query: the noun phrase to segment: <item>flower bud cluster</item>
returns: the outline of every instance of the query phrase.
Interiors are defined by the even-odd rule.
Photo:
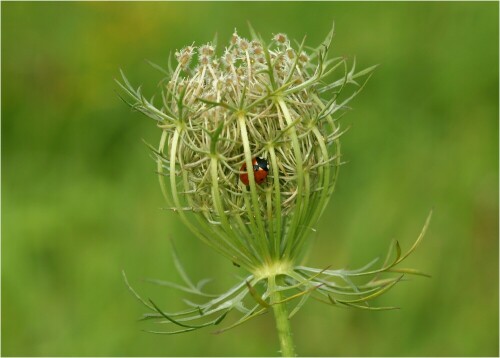
[[[294,47],[284,33],[276,34],[268,46],[255,34],[250,41],[234,31],[227,47],[218,55],[215,43],[209,43],[199,46],[188,46],[176,52],[177,67],[172,66],[162,93],[162,104],[160,108],[145,100],[141,93],[128,89],[139,100],[135,107],[156,120],[162,131],[162,137],[157,151],[158,169],[163,192],[170,206],[198,237],[234,262],[254,272],[265,263],[279,261],[294,263],[302,251],[304,242],[318,220],[332,192],[340,160],[338,137],[340,132],[333,115],[346,104],[337,102],[340,91],[350,81],[354,83],[353,71],[347,72],[344,58],[327,60],[326,56],[333,32],[317,50],[306,53],[303,43]],[[254,158],[261,158],[267,166],[265,180],[256,182]],[[338,79],[325,88],[325,80],[339,68],[340,72]],[[323,100],[321,91],[336,90]]]
[[[310,296],[333,306],[377,310],[395,308],[368,306],[367,302],[386,292],[401,280],[404,274],[425,275],[417,270],[396,267],[417,248],[423,237],[430,221],[430,214],[421,233],[411,248],[404,255],[398,242],[394,243],[381,268],[373,269],[373,263],[356,270],[337,270],[309,268],[298,264],[307,237],[316,224],[332,193],[340,163],[338,113],[363,87],[356,80],[370,74],[375,66],[355,73],[355,63],[349,71],[344,58],[327,59],[327,54],[334,30],[317,49],[306,52],[303,43],[294,47],[283,33],[275,34],[269,46],[253,33],[251,41],[233,33],[228,46],[218,54],[215,44],[192,45],[175,52],[177,66],[169,65],[168,77],[162,82],[161,107],[147,100],[139,89],[134,89],[124,75],[120,86],[134,101],[131,106],[156,121],[162,133],[158,148],[151,147],[155,155],[162,192],[170,208],[175,211],[195,235],[234,263],[250,271],[250,275],[228,291],[202,304],[169,316],[151,301],[146,303],[129,285],[130,290],[152,312],[144,317],[156,319],[161,324],[176,324],[181,330],[153,332],[167,334],[176,334],[218,324],[234,309],[244,314],[239,320],[225,329],[230,329],[288,301],[301,298],[287,319],[294,315]],[[176,266],[187,287],[169,282],[164,284],[203,297],[211,296],[201,291],[204,279],[194,286],[176,258]],[[381,279],[377,275],[398,272],[398,277]],[[249,309],[245,300],[249,294],[255,301]],[[356,90],[346,96],[344,88],[355,86]],[[358,284],[355,279],[372,277],[368,282]],[[195,320],[207,320],[202,324],[190,324]]]

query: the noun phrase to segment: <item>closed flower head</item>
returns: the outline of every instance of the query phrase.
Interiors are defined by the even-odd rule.
[[[172,69],[162,93],[163,105],[152,113],[163,133],[157,153],[161,185],[170,207],[179,214],[197,236],[235,263],[253,272],[275,261],[293,264],[304,249],[304,243],[316,224],[332,193],[340,159],[338,139],[341,133],[333,115],[346,106],[338,101],[340,91],[349,81],[354,82],[354,74],[346,71],[346,59],[341,57],[326,60],[333,32],[313,55],[311,60],[304,50],[304,42],[295,48],[291,46],[287,36],[281,33],[274,36],[269,47],[257,35],[250,41],[235,33],[220,55],[216,55],[216,44],[208,43],[197,47],[193,45],[176,52],[177,65]],[[329,86],[325,86],[325,79],[337,72],[340,77]],[[331,91],[326,101],[320,93]],[[148,114],[151,110],[147,104],[141,108]],[[361,74],[369,74],[371,68]]]
[[[350,65],[345,57],[328,58],[333,30],[316,50],[305,47],[305,40],[295,45],[282,33],[275,34],[268,45],[251,30],[251,39],[242,38],[235,30],[229,42],[220,49],[213,43],[188,46],[175,52],[176,64],[170,64],[161,88],[161,101],[158,106],[145,98],[140,90],[135,90],[123,75],[122,89],[133,99],[132,107],[155,120],[161,132],[160,144],[154,148],[161,188],[170,209],[177,213],[195,235],[236,265],[246,269],[252,274],[233,293],[243,292],[240,302],[248,292],[255,296],[259,307],[267,308],[278,301],[285,286],[278,289],[277,277],[283,277],[279,284],[300,290],[304,294],[320,288],[328,303],[339,304],[329,294],[341,292],[321,276],[337,277],[337,271],[309,269],[297,265],[304,251],[306,242],[324,210],[333,191],[341,160],[339,138],[342,134],[337,119],[348,103],[362,88],[376,66],[355,72],[355,61]],[[253,287],[263,281],[267,293],[259,296]],[[345,293],[361,296],[363,291],[347,285]],[[382,288],[395,281],[385,281],[372,287]],[[237,307],[236,299],[231,301],[226,308]],[[203,309],[210,310],[216,307],[210,304]]]

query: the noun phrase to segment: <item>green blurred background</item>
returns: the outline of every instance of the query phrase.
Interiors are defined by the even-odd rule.
[[[151,277],[180,282],[171,260],[168,238],[173,238],[187,270],[194,278],[215,277],[210,289],[221,292],[237,281],[238,269],[196,240],[163,205],[152,161],[141,137],[155,144],[160,136],[153,122],[132,111],[119,100],[113,80],[122,67],[134,84],[143,83],[146,93],[153,93],[162,75],[145,63],[144,58],[164,66],[169,52],[187,44],[208,42],[217,31],[220,43],[227,41],[236,26],[242,35],[248,35],[247,20],[265,37],[281,31],[298,40],[307,33],[310,46],[319,44],[335,20],[336,26],[333,55],[357,56],[359,68],[377,63],[381,64],[363,92],[352,104],[354,109],[342,119],[343,127],[352,126],[343,139],[344,166],[341,171],[337,189],[314,238],[308,262],[312,266],[355,267],[384,254],[392,238],[399,239],[404,249],[409,247],[419,232],[431,207],[436,209],[427,237],[406,265],[433,274],[431,279],[413,278],[377,300],[380,305],[399,305],[400,311],[376,312],[334,309],[311,300],[292,321],[298,354],[314,356],[499,356],[498,298],[498,131],[498,3],[414,3],[155,3],[11,3],[2,2],[2,258],[2,355],[89,356],[192,356],[277,355],[278,345],[272,317],[268,314],[221,335],[212,335],[210,328],[179,336],[159,336],[140,332],[149,326],[134,321],[144,311],[127,290],[120,275],[123,268],[136,289],[166,309],[182,308],[182,293],[149,285],[141,279]]]

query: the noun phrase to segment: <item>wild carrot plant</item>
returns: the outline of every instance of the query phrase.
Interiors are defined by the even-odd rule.
[[[145,301],[128,285],[131,290],[150,311],[143,317],[174,328],[153,333],[176,334],[220,324],[231,311],[239,312],[241,316],[219,332],[239,325],[270,310],[274,312],[282,356],[295,356],[290,326],[290,320],[310,297],[329,305],[370,310],[391,309],[395,307],[375,307],[368,303],[399,282],[405,274],[423,275],[419,271],[398,266],[420,243],[430,220],[429,216],[420,235],[410,249],[403,255],[398,241],[394,242],[385,262],[378,268],[372,268],[376,260],[358,270],[312,268],[301,265],[309,235],[313,232],[333,193],[341,162],[339,117],[346,111],[348,104],[363,88],[376,66],[357,71],[354,60],[351,65],[346,57],[329,57],[333,28],[319,48],[306,47],[305,40],[295,44],[281,33],[274,36],[269,45],[250,28],[251,40],[242,37],[235,32],[224,50],[218,54],[215,41],[199,46],[191,45],[175,52],[175,66],[170,62],[166,70],[154,65],[166,76],[160,85],[161,94],[156,101],[147,99],[140,89],[132,86],[123,73],[120,85],[130,106],[155,121],[161,132],[159,144],[151,147],[155,159],[161,190],[168,206],[197,237],[228,260],[249,272],[247,277],[223,294],[211,295],[202,290],[205,281],[195,284],[189,279],[176,256],[175,263],[186,285],[160,282],[208,300],[202,304],[186,301],[190,307],[182,312],[167,313],[151,300]],[[393,274],[384,278],[380,274]],[[361,284],[359,278],[366,278]]]

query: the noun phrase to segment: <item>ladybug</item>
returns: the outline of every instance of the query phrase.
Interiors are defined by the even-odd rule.
[[[255,183],[259,184],[263,183],[268,174],[269,170],[268,163],[265,159],[258,157],[252,158],[252,164],[254,173]],[[240,171],[245,172],[240,174],[240,180],[247,186],[249,185],[249,181],[248,174],[246,171],[247,167],[245,162],[241,167]]]

